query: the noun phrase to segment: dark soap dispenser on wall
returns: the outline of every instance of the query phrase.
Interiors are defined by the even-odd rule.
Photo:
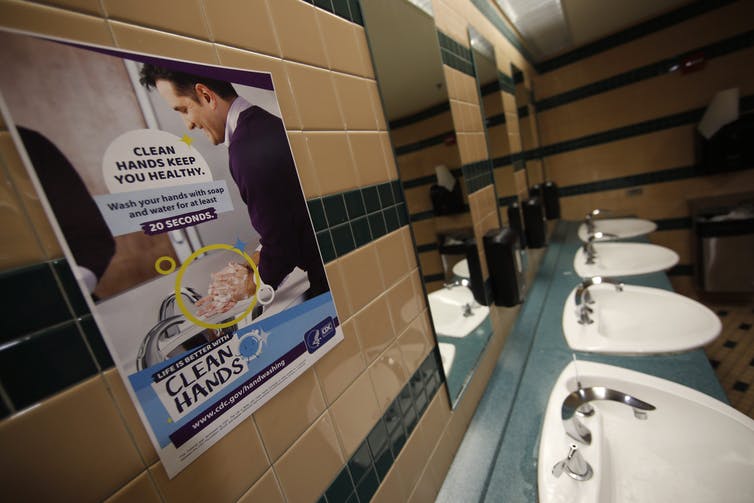
[[[518,202],[513,202],[508,206],[507,211],[509,226],[518,234],[520,246],[522,249],[527,247],[527,244],[523,226],[520,206]]]
[[[509,307],[521,303],[525,296],[525,279],[518,233],[510,228],[487,231],[483,239],[490,275],[494,300],[496,305]]]
[[[480,305],[489,305],[489,301],[486,294],[484,280],[482,274],[481,263],[475,238],[471,237],[464,242],[470,277],[471,285],[471,289],[475,299]]]
[[[546,222],[542,203],[540,197],[532,197],[523,202],[523,215],[526,238],[529,248],[543,248],[546,244]]]

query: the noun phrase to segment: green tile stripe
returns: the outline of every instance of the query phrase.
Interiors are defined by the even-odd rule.
[[[311,199],[307,203],[323,261],[327,263],[375,240],[409,223],[402,187],[399,180],[393,181]]]
[[[447,140],[451,139],[455,140],[455,130],[450,130],[434,136],[421,140],[417,142],[397,147],[395,149],[396,156],[403,155],[421,150],[435,146],[444,144]]]
[[[518,203],[518,196],[514,195],[510,196],[507,196],[498,198],[498,206],[502,207],[507,206],[514,203]]]
[[[364,25],[362,14],[358,0],[304,0],[304,1],[338,16],[342,18],[360,25]]]
[[[561,187],[559,190],[560,197],[570,197],[597,192],[627,188],[638,186],[668,182],[686,179],[700,176],[694,166],[686,166],[657,171],[603,180],[592,182]]]
[[[707,59],[711,59],[724,56],[740,50],[748,49],[754,45],[754,29],[714,43],[699,47],[674,56],[627,71],[617,75],[570,90],[566,92],[543,99],[536,102],[536,110],[540,112],[560,106],[645,80],[678,70],[683,60],[691,55],[701,53]]]
[[[450,111],[450,106],[449,101],[444,102],[408,116],[390,121],[389,124],[390,129],[396,129],[408,126],[416,123]]]
[[[705,108],[697,108],[691,110],[641,122],[588,135],[582,137],[545,146],[529,151],[525,154],[531,158],[539,158],[589,147],[672,128],[684,125],[697,123],[705,112]],[[747,111],[754,109],[754,95],[750,95],[740,98],[740,110]]]
[[[559,56],[534,65],[538,72],[545,73],[573,63],[653,33],[657,32],[729,4],[736,0],[706,0],[697,1],[645,22],[589,44]],[[483,0],[471,0],[475,3]]]
[[[471,50],[451,37],[439,30],[436,30],[441,51],[441,57],[444,64],[449,66],[470,76],[475,77],[475,73],[472,60]]]
[[[416,248],[417,253],[423,253],[428,252],[435,251],[439,249],[439,247],[438,243],[427,243],[429,244],[417,245]]]
[[[436,175],[429,175],[420,177],[402,182],[404,190],[421,186],[434,184],[436,181]],[[450,170],[451,174],[456,178],[459,178],[463,174],[461,168],[455,168]]]
[[[491,4],[492,0],[471,0],[473,5],[494,25],[497,29],[521,54],[532,66],[537,67],[534,57],[519,39],[518,35],[508,26],[499,12],[496,7]]]
[[[486,128],[490,128],[505,124],[506,124],[506,117],[504,113],[488,117],[485,121]]]
[[[462,166],[463,175],[468,194],[472,194],[477,191],[485,187],[494,183],[492,168],[493,168],[492,161],[490,158],[476,162],[467,164]]]
[[[371,430],[319,499],[317,503],[366,503],[371,500],[405,445],[408,439],[427,410],[430,402],[436,394],[445,380],[441,367],[439,349],[435,346]]]

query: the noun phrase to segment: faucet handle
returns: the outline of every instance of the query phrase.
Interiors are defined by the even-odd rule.
[[[590,465],[585,460],[575,443],[571,443],[569,447],[569,451],[565,459],[555,464],[552,470],[553,475],[558,477],[564,472],[573,479],[580,481],[585,481],[590,479],[593,475],[593,471]]]

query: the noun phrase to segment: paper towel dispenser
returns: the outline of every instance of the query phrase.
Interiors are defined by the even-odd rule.
[[[701,174],[711,174],[745,169],[754,168],[754,114],[750,113],[742,116],[738,119],[722,127],[708,139],[704,138],[697,130],[695,133],[697,171]]]

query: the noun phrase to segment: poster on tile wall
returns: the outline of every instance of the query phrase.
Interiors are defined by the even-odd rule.
[[[270,73],[166,59],[14,32],[0,31],[0,104],[5,121],[108,348],[169,477],[173,477],[333,348],[343,337]]]

